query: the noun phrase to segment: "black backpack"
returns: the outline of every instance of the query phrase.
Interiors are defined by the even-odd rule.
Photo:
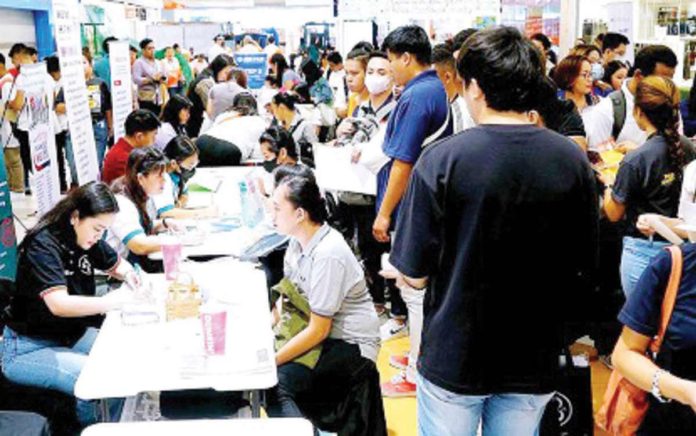
[[[612,103],[613,109],[613,117],[612,136],[614,140],[617,140],[625,124],[627,112],[627,105],[626,98],[622,90],[617,90],[609,94],[609,97]]]

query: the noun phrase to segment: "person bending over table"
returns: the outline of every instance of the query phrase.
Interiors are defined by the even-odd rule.
[[[308,325],[277,351],[278,385],[269,392],[267,412],[270,417],[302,417],[303,399],[317,396],[329,389],[333,392],[340,388],[347,394],[351,384],[356,384],[355,375],[368,365],[375,365],[379,347],[379,322],[366,286],[363,272],[357,260],[340,233],[326,223],[327,214],[324,200],[313,177],[291,176],[281,181],[273,194],[275,226],[278,232],[292,236],[285,258],[285,277],[296,286],[300,294],[308,301],[311,311]],[[321,354],[312,369],[295,360],[321,344]],[[383,407],[379,404],[362,405],[370,408]],[[274,308],[274,315],[277,319],[278,312]]]
[[[188,136],[179,135],[170,140],[164,149],[164,153],[169,161],[164,177],[165,182],[163,192],[152,196],[152,200],[159,218],[171,218],[178,219],[214,217],[219,215],[217,208],[213,206],[199,209],[185,209],[188,198],[188,190],[187,183],[194,175],[199,162],[199,150]]]
[[[118,203],[119,210],[108,232],[107,241],[120,255],[133,263],[137,263],[150,273],[160,270],[147,258],[149,254],[160,251],[162,246],[156,234],[170,229],[179,230],[180,226],[173,220],[169,218],[158,219],[151,197],[164,191],[167,160],[162,152],[153,147],[140,149],[134,149],[129,156],[126,175],[122,178],[114,182],[113,188],[116,193],[115,197]]]
[[[44,216],[27,234],[19,248],[16,288],[6,311],[8,318],[3,334],[2,372],[7,379],[18,384],[57,390],[73,396],[75,383],[85,363],[102,321],[102,314],[133,300],[132,292],[126,288],[112,291],[103,296],[95,296],[94,270],[99,269],[118,279],[125,280],[132,288],[138,285],[138,277],[129,263],[123,260],[102,238],[105,231],[113,222],[120,207],[106,184],[99,182],[91,182],[73,191]],[[99,419],[96,401],[78,400],[76,404],[77,417],[81,424],[88,425]],[[112,405],[117,413],[121,402]]]

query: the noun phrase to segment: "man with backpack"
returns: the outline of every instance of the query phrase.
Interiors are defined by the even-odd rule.
[[[591,110],[583,113],[583,118],[590,150],[601,151],[614,143],[618,151],[627,152],[645,143],[646,133],[640,129],[632,115],[634,107],[634,96],[639,83],[645,76],[656,75],[672,78],[677,64],[677,58],[675,54],[669,47],[662,45],[651,45],[643,48],[635,57],[635,64],[632,69],[632,77],[624,83],[621,89],[612,93]]]

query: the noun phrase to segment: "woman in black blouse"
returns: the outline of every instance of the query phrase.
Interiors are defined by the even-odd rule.
[[[17,279],[18,286],[10,301],[8,322],[4,330],[2,365],[3,374],[14,383],[57,390],[73,396],[75,384],[96,336],[97,329],[101,323],[101,315],[132,300],[132,292],[125,287],[100,297],[95,295],[94,269],[99,269],[114,277],[126,280],[132,288],[138,284],[137,275],[129,263],[120,258],[102,238],[105,231],[111,224],[119,206],[105,183],[92,182],[73,191],[42,218],[36,226],[28,232],[19,248]],[[97,421],[97,408],[94,401],[77,400],[77,415],[80,422],[85,425]]]

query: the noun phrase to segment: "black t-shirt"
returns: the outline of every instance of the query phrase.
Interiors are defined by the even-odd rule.
[[[66,288],[69,295],[95,296],[94,268],[109,271],[118,265],[118,254],[102,239],[88,251],[79,248],[75,241],[76,236],[72,229],[61,229],[49,227],[41,230],[27,241],[23,242],[19,249],[16,293],[12,296],[10,306],[10,319],[7,324],[19,334],[58,341],[67,345],[71,344],[81,337],[88,326],[99,326],[103,317],[97,316],[77,318],[58,317],[52,314],[43,300],[44,295],[59,288]]]
[[[404,200],[404,217],[399,220],[390,260],[397,269],[409,277],[430,277],[424,303],[424,321],[418,371],[429,381],[452,392],[471,395],[509,392],[538,393],[553,390],[551,376],[561,345],[560,325],[576,307],[574,301],[578,294],[586,297],[596,264],[598,213],[594,176],[584,153],[570,140],[552,131],[528,125],[482,125],[450,137],[426,149],[414,168]]]
[[[626,207],[624,227],[624,235],[633,237],[644,238],[635,226],[639,215],[647,213],[655,213],[665,216],[676,217],[678,209],[681,186],[681,174],[676,174],[670,163],[669,146],[664,136],[657,134],[650,137],[642,146],[626,155],[620,165],[612,191],[613,199]],[[688,164],[695,157],[691,144],[684,144]]]

